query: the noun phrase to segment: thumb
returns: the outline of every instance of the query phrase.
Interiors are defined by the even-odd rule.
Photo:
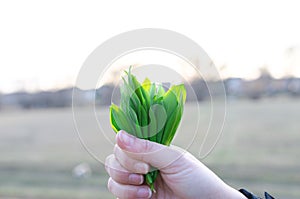
[[[116,141],[117,139],[117,145],[130,157],[137,160],[145,162],[156,168],[161,170],[169,166],[180,158],[186,152],[179,148],[177,148],[164,146],[164,145],[153,142],[135,137],[129,134],[122,130],[117,134]]]

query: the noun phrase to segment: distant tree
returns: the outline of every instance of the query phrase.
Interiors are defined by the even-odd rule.
[[[267,79],[272,79],[272,76],[269,70],[267,65],[262,65],[264,66],[260,67],[259,72],[260,74],[260,78]]]

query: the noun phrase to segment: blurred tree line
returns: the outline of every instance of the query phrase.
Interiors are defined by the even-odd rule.
[[[238,99],[246,98],[255,100],[266,97],[285,96],[296,97],[300,97],[300,78],[293,77],[289,77],[278,79],[273,78],[267,71],[262,71],[260,77],[254,80],[246,80],[239,78],[229,78],[222,81],[215,81],[206,82],[202,79],[195,79],[190,82],[185,83],[187,90],[187,101],[199,101],[210,100],[210,95],[213,91],[213,96],[217,97],[224,94],[225,91],[227,97]],[[68,107],[72,106],[72,96],[73,88],[67,88],[56,91],[46,91],[34,93],[19,92],[8,94],[0,94],[0,109],[13,108],[21,108],[26,109],[37,108]],[[76,96],[76,101],[74,105],[79,106],[93,105],[94,104],[101,106],[110,105],[113,100],[116,104],[120,98],[119,87],[112,84],[106,84],[98,89],[92,90],[80,91],[81,94]]]

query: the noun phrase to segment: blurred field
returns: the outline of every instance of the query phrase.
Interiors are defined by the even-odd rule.
[[[79,141],[74,127],[71,109],[45,109],[40,110],[0,112],[0,198],[109,198],[113,198],[106,189],[106,181],[108,177],[104,170],[103,165],[96,161],[84,150]],[[227,108],[227,117],[222,136],[212,153],[202,161],[228,183],[237,188],[245,188],[262,196],[264,190],[271,193],[277,198],[293,199],[300,198],[300,99],[285,99],[281,98],[272,100],[252,101],[229,101]],[[196,117],[192,113],[195,105],[190,104],[186,106],[185,115],[179,134],[176,139],[176,143],[183,144],[190,139],[189,134],[183,134],[192,128],[190,122]],[[92,173],[91,177],[80,179],[72,176],[72,169],[83,161],[91,165]],[[112,149],[104,144],[105,140],[97,139],[90,137],[88,143],[94,146],[97,153],[104,157]],[[201,119],[199,132],[205,131],[203,126],[207,126],[209,106],[207,102],[200,103],[202,121]],[[107,108],[99,110],[99,117],[105,129],[109,128],[107,116]],[[87,132],[93,131],[92,121],[87,119],[81,127]],[[87,110],[83,108],[81,116],[85,117]],[[109,134],[113,137],[112,131],[107,130]],[[101,151],[105,147],[107,151]],[[216,109],[220,105],[216,104]]]

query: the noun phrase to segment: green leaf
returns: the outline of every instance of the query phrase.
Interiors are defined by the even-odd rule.
[[[175,110],[173,112],[170,117],[169,117],[164,129],[164,131],[162,139],[162,144],[167,145],[169,145],[171,140],[172,140],[174,136],[178,126],[180,120],[178,120],[181,116],[180,112],[181,114],[180,106],[177,106],[179,107]]]
[[[131,122],[130,123],[134,124],[135,130],[135,136],[139,137],[140,135],[140,131],[141,133],[140,127],[139,125],[137,116],[134,110],[130,107],[128,107],[127,111],[127,115],[131,116],[130,117]]]
[[[127,87],[130,88],[130,91],[134,91],[134,94],[135,92],[137,96],[142,105],[144,106],[145,102],[145,98],[144,100],[141,89],[142,86],[141,85],[137,80],[135,76],[131,74],[131,71],[132,67],[131,65],[128,72],[124,71],[126,72],[128,81],[126,82],[128,83]]]
[[[173,88],[175,87],[173,87],[167,91],[163,97],[163,104],[166,110],[168,118],[169,118],[176,108],[178,104],[176,96],[172,89]]]
[[[143,89],[145,88],[141,87],[138,89],[140,89],[144,100],[144,104],[143,105],[146,111],[148,111],[150,107],[150,97],[148,92]]]
[[[186,100],[186,90],[184,84],[179,84],[181,85],[175,85],[171,87],[171,89],[177,98],[178,102],[181,101],[183,101],[184,104]]]
[[[137,110],[140,104],[141,104],[140,100],[134,91],[132,87],[131,88],[127,81],[123,78],[123,81],[124,83],[121,88],[122,88],[121,97],[121,102],[130,104],[131,107],[135,110]]]
[[[149,136],[150,140],[156,142],[157,126],[157,121],[154,111],[152,107],[150,107],[149,112],[149,116],[150,120],[149,125],[149,133],[148,138]]]
[[[158,104],[162,102],[163,100],[163,96],[159,97],[158,98],[156,94],[154,97],[154,103]]]
[[[134,76],[130,76],[129,80],[130,78],[131,80],[131,85],[130,85],[133,90],[134,90],[139,99],[142,104],[144,104],[144,100],[141,89],[142,87],[135,77]]]
[[[157,127],[156,127],[158,132],[159,131],[163,129],[167,121],[167,114],[163,105],[159,104],[156,104],[151,107],[155,115]]]
[[[140,124],[142,128],[143,139],[144,138],[148,138],[148,126],[147,128],[148,122],[148,114],[142,105],[140,109],[141,111],[141,120]]]
[[[165,124],[166,124],[167,120],[167,115],[164,106],[161,104],[154,104],[151,108],[155,116],[156,120],[156,137],[151,139],[156,140],[156,142],[160,143],[162,136]]]
[[[164,95],[165,93],[165,91],[162,85],[160,84],[159,83],[157,90],[157,94],[158,98]]]
[[[155,83],[152,83],[149,91],[150,103],[152,106],[154,99],[154,97],[156,93],[156,87]]]
[[[114,126],[117,131],[118,129],[118,131],[122,129],[131,134],[135,134],[135,131],[132,124],[128,118],[125,114],[117,105],[113,104],[110,106],[111,116],[111,121]]]
[[[184,106],[184,96],[181,95],[179,99],[179,103],[177,108],[172,115],[166,125],[166,128],[163,130],[165,130],[168,132],[163,134],[165,136],[163,139],[162,143],[166,145],[170,145],[174,137],[181,120],[183,112]]]
[[[143,89],[149,93],[150,89],[152,85],[151,86],[151,82],[147,77],[142,84]]]
[[[116,133],[121,130],[121,129],[116,122],[114,118],[114,116],[113,111],[111,106],[110,109],[110,123],[112,128]]]

